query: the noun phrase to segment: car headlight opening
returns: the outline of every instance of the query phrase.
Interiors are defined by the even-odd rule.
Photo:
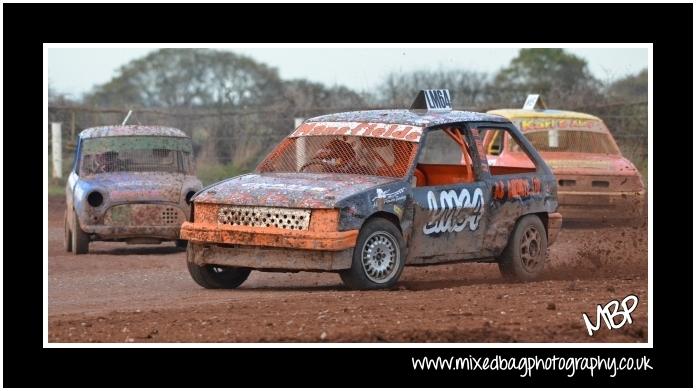
[[[87,201],[90,206],[94,207],[98,207],[102,205],[104,201],[104,198],[102,194],[98,191],[92,191],[87,197]]]

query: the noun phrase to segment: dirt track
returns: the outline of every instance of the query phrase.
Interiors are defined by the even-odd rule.
[[[552,249],[546,274],[540,282],[521,284],[504,283],[495,264],[468,264],[406,268],[397,287],[390,291],[364,292],[349,291],[342,287],[338,275],[313,273],[279,274],[252,272],[250,279],[237,290],[204,290],[191,280],[185,267],[185,254],[169,243],[156,246],[130,246],[118,243],[91,243],[89,255],[74,256],[62,250],[64,200],[52,197],[49,202],[49,342],[56,342],[355,342],[605,342],[647,342],[647,228],[565,229]],[[596,320],[596,305],[634,294],[641,300],[632,315],[634,323],[609,331],[604,325],[594,337],[589,337],[582,316],[583,311]]]

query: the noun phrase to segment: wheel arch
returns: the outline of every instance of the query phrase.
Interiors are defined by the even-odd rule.
[[[549,221],[548,212],[540,212],[536,213],[532,213],[538,216],[542,222],[547,237],[547,241],[549,239],[548,234],[549,236],[549,228],[548,223]],[[524,217],[524,215],[520,217],[520,218]]]
[[[395,214],[383,211],[379,211],[372,214],[365,219],[362,224],[360,228],[361,229],[370,221],[376,218],[381,218],[385,219],[389,221],[396,226],[400,233],[403,235],[403,232],[399,218]]]
[[[510,227],[508,234],[508,239],[513,234],[518,223],[524,218],[528,216],[533,215],[538,216],[541,221],[543,225],[546,232],[547,238],[548,239],[548,212],[532,212],[528,213],[522,214],[515,219],[513,224]]]

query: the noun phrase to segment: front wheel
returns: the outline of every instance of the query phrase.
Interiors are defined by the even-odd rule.
[[[521,218],[516,224],[513,232],[508,241],[508,244],[499,258],[499,268],[504,278],[508,280],[525,281],[531,281],[537,279],[543,270],[546,258],[547,246],[547,236],[545,227],[537,215],[528,215]]]
[[[188,269],[191,276],[196,283],[201,286],[208,289],[233,289],[239,287],[248,277],[251,271],[250,269],[229,266],[213,265],[209,264],[199,265],[194,263],[188,262]]]
[[[72,236],[68,219],[68,214],[67,209],[64,215],[64,248],[66,252],[71,252],[72,250]]]
[[[70,230],[71,236],[71,246],[73,251],[76,255],[88,253],[89,247],[89,237],[80,227],[78,218],[77,214],[73,210],[73,223]]]
[[[380,289],[392,287],[398,280],[403,269],[405,261],[405,243],[400,232],[394,224],[384,218],[376,218],[367,222],[361,230],[354,250],[351,268],[340,272],[341,279],[349,287],[355,289]]]
[[[234,289],[241,285],[250,275],[251,269],[246,268],[207,264],[199,264],[192,262],[193,251],[190,242],[187,248],[187,264],[188,270],[193,280],[199,285],[208,289]]]

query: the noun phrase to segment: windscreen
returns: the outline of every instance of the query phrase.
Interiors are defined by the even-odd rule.
[[[524,134],[537,151],[542,152],[573,152],[584,153],[607,154],[618,154],[618,151],[607,134],[596,132],[573,130],[551,130],[547,131],[540,131],[528,132]],[[511,138],[511,151],[517,151],[520,149],[518,145]]]
[[[192,149],[191,140],[187,138],[154,136],[119,136],[86,139],[82,141],[79,174],[85,176],[113,172],[163,172],[191,174],[193,170],[192,163]]]
[[[618,152],[609,138],[607,134],[585,131],[563,130],[556,130],[554,131],[541,131],[525,133],[525,135],[534,147],[541,152],[574,152],[585,153],[608,154],[618,154]]]
[[[274,172],[338,173],[392,177],[401,177],[405,176],[415,156],[417,149],[417,143],[408,141],[388,138],[338,135],[317,135],[313,136],[287,137],[258,167],[258,171],[263,173]]]
[[[565,152],[607,154],[615,155],[620,153],[602,121],[586,119],[550,119],[539,118],[535,119],[526,119],[519,122],[519,128],[538,152]],[[519,150],[519,146],[511,139],[510,147],[511,151]]]

